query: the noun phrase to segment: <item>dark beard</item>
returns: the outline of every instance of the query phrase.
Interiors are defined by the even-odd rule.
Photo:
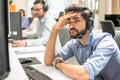
[[[79,32],[77,29],[73,28],[72,28],[69,30],[74,30],[79,34],[73,35],[72,36],[70,32],[70,34],[71,38],[76,39],[77,38],[81,39],[85,34],[87,31],[87,29],[85,29]]]

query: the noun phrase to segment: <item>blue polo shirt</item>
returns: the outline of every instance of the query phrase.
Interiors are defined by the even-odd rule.
[[[26,29],[30,26],[29,23],[28,19],[24,16],[22,16],[21,21],[22,25],[22,29]]]
[[[120,52],[118,47],[116,43],[112,37],[111,34],[105,33],[96,32],[94,29],[90,34],[86,42],[85,46],[82,46],[78,39],[72,39],[66,43],[66,45],[59,51],[58,51],[56,56],[57,56],[63,57],[64,60],[66,60],[72,57],[73,56],[75,56],[80,65],[87,71],[88,71],[88,72],[90,76],[90,80],[120,80]]]

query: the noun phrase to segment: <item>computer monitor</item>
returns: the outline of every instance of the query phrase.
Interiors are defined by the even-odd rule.
[[[19,40],[23,39],[22,38],[22,34],[21,21],[21,17],[19,12],[10,12],[10,39]]]
[[[115,27],[120,27],[120,14],[105,14],[105,20],[110,20],[114,23]]]
[[[9,27],[8,20],[8,0],[0,0],[0,80],[3,80],[7,77],[10,70],[9,60],[8,47],[8,25]]]

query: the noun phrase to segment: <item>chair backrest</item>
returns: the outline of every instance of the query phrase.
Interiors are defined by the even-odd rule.
[[[116,31],[116,34],[114,38],[120,50],[120,31]]]
[[[110,20],[103,20],[105,21],[100,21],[102,29],[102,32],[107,32],[111,34],[114,39],[115,35],[115,27],[112,21]]]
[[[67,27],[63,27],[65,28],[60,29],[59,33],[59,37],[61,44],[61,46],[64,46],[66,42],[70,40],[69,28]]]

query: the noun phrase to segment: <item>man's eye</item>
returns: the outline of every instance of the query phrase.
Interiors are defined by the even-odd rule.
[[[79,22],[81,21],[77,19],[73,22]]]

